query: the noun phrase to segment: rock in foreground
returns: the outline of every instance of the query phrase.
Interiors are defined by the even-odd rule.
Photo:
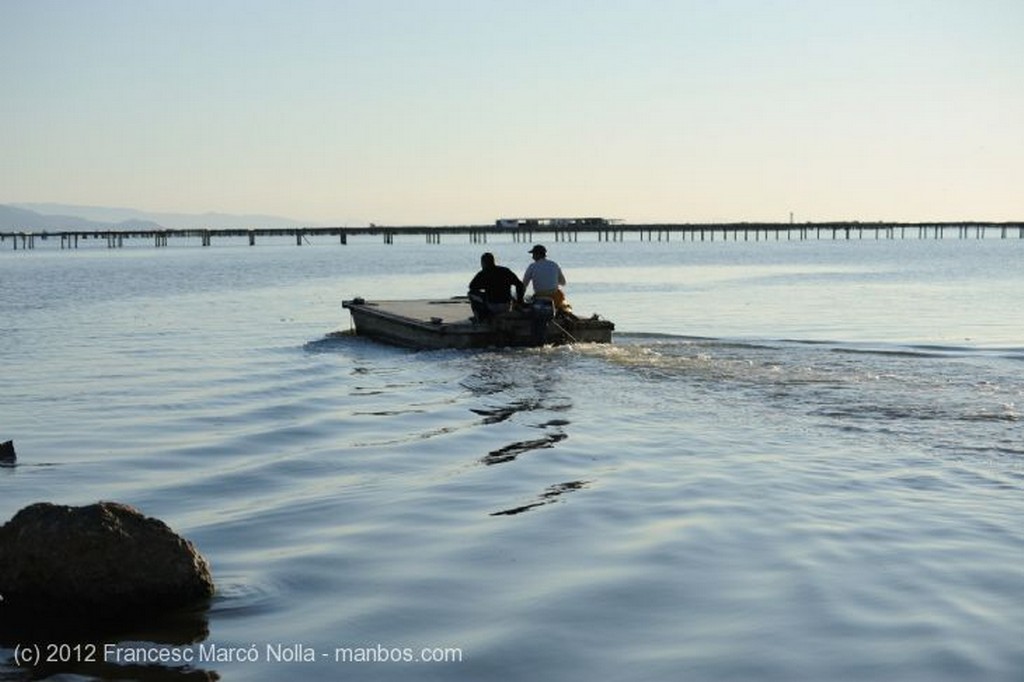
[[[37,503],[24,508],[0,529],[0,609],[100,617],[108,617],[155,612],[187,606],[212,596],[214,587],[208,564],[190,542],[180,537],[161,521],[146,517],[130,506],[111,502],[102,502],[82,507]]]
[[[13,441],[10,440],[0,443],[0,464],[6,464],[13,465],[16,461],[16,453],[14,447]]]

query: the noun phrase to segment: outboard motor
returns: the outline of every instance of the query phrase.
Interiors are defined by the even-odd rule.
[[[530,313],[532,320],[531,329],[534,345],[543,345],[546,339],[546,331],[548,323],[555,317],[555,310],[553,300],[546,298],[535,298],[532,303],[530,309]]]

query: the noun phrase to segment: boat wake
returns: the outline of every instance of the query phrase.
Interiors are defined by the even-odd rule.
[[[1023,349],[958,346],[906,346],[787,340],[750,341],[649,334],[621,334],[610,347],[577,346],[574,351],[601,364],[606,372],[638,378],[665,404],[688,395],[707,404],[710,399],[725,409],[759,416],[767,421],[811,423],[846,433],[872,434],[887,440],[924,447],[946,455],[974,457],[983,452],[994,458],[1021,457],[1019,443],[1024,436],[1024,385],[1016,363],[1024,358]]]

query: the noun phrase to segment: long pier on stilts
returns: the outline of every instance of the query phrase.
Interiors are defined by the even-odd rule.
[[[423,236],[427,244],[440,244],[443,236],[466,238],[472,243],[486,243],[489,237],[504,236],[518,242],[530,242],[542,238],[558,242],[579,241],[581,236],[604,242],[626,241],[627,237],[642,241],[726,241],[894,239],[981,239],[994,237],[1024,239],[1024,222],[935,222],[907,223],[889,222],[741,223],[621,224],[608,221],[564,225],[556,224],[532,224],[528,221],[520,221],[515,224],[439,226],[310,227],[277,229],[190,229],[63,231],[0,231],[0,246],[10,244],[13,249],[34,249],[39,241],[59,241],[61,249],[75,249],[87,242],[99,242],[109,248],[121,248],[128,244],[142,245],[148,243],[158,248],[168,246],[173,242],[196,243],[207,248],[216,241],[244,239],[252,247],[261,239],[287,237],[299,246],[312,243],[309,239],[330,237],[344,246],[351,237],[375,236],[392,245],[396,237]]]

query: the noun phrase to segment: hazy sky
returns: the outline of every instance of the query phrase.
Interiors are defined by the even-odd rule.
[[[125,0],[0,0],[0,203],[44,201],[188,212],[270,213],[326,224],[486,224],[501,216],[599,215],[634,222],[765,221],[812,220],[1024,220],[1024,0]]]

